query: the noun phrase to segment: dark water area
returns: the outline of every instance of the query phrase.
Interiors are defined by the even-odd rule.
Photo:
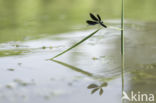
[[[104,20],[120,19],[121,9],[121,0],[66,0],[28,0],[24,1],[18,0],[0,0],[0,42],[19,41],[40,38],[44,37],[48,35],[52,35],[60,33],[79,30],[88,29],[88,27],[85,22],[85,20],[89,18],[88,14],[91,12],[97,14],[97,13],[101,15],[102,19]],[[155,22],[156,20],[155,8],[156,1],[154,0],[125,0],[125,18],[127,19],[147,22]]]

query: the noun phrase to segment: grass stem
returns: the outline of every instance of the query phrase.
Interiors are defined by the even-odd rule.
[[[51,60],[62,55],[72,49],[79,45],[83,42],[90,38],[92,36],[100,30],[101,29],[99,29],[95,31],[86,37],[81,40],[77,43],[73,45],[69,48],[58,54],[52,58],[51,59]]]
[[[122,94],[124,90],[124,71],[125,67],[124,60],[124,0],[122,0],[121,9],[121,67],[122,71],[121,69],[122,73]]]

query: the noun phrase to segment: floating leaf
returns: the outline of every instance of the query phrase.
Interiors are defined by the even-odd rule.
[[[101,87],[99,94],[100,95],[104,94],[103,93],[103,89]]]
[[[105,82],[101,84],[101,87],[106,87],[108,85],[107,82]]]
[[[89,89],[96,88],[99,86],[95,84],[90,84],[87,88]]]
[[[91,93],[92,94],[96,92],[99,88],[96,88],[92,90]]]

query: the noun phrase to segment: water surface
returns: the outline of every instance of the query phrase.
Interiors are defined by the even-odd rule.
[[[12,102],[19,103],[24,102],[29,103],[33,102],[43,103],[41,102],[50,103],[61,103],[65,101],[69,103],[80,103],[80,102],[84,103],[88,102],[92,103],[96,102],[101,103],[106,102],[115,103],[113,102],[119,103],[121,102],[120,98],[121,94],[121,82],[120,53],[120,31],[112,28],[100,30],[97,34],[79,46],[69,52],[65,54],[60,57],[56,58],[56,61],[47,60],[54,56],[58,53],[62,51],[89,34],[95,30],[71,32],[61,34],[47,37],[40,39],[21,42],[15,42],[1,43],[0,47],[1,51],[0,64],[0,78],[4,78],[0,80],[0,101],[4,103]],[[125,84],[126,91],[140,91],[144,93],[155,93],[155,83],[153,82],[156,78],[155,75],[156,59],[155,34],[156,32],[153,26],[149,23],[145,23],[139,22],[134,25],[130,23],[132,21],[127,21],[125,32],[125,53],[126,70],[125,75],[126,79]],[[107,83],[107,86],[103,88],[104,92],[102,96],[100,96],[98,91],[94,94],[90,94],[91,90],[86,87],[93,83],[99,85],[103,83]],[[113,25],[118,28],[119,24],[117,23]]]

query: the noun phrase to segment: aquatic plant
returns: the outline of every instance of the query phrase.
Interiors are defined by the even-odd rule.
[[[99,95],[102,95],[104,91],[103,92],[103,87],[106,87],[108,84],[105,82],[100,85],[95,84],[91,84],[86,88],[91,89],[92,89],[91,94],[93,94],[97,91],[99,90]]]
[[[124,91],[124,68],[125,68],[124,64],[125,66],[124,61],[124,0],[122,0],[121,7],[121,68],[122,74],[121,72],[122,77],[121,75],[122,81],[122,94]]]
[[[93,94],[99,90],[99,95],[102,95],[104,91],[103,88],[107,87],[108,85],[108,83],[107,82],[114,79],[118,77],[119,76],[107,77],[109,78],[106,77],[98,76],[93,73],[91,73],[82,69],[79,68],[75,66],[73,66],[64,62],[53,59],[54,60],[50,60],[57,63],[74,71],[82,74],[93,79],[98,81],[100,85],[93,83],[92,83],[86,87],[88,88],[86,89],[92,89],[91,92],[91,94]]]

